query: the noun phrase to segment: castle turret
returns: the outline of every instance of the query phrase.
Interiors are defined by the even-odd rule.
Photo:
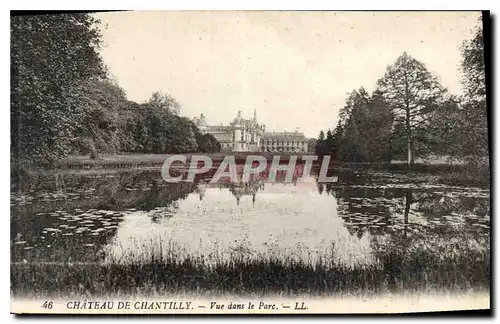
[[[234,134],[233,151],[237,152],[242,151],[242,142],[241,144],[242,139],[243,125],[241,115],[241,111],[238,111],[238,116],[234,119],[233,123],[234,127]]]
[[[202,134],[206,133],[207,127],[207,123],[205,117],[203,113],[201,113],[199,118],[196,123],[199,129]]]

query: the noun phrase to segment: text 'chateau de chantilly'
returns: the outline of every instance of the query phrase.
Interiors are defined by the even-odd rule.
[[[254,110],[254,115],[252,119],[248,119],[242,118],[240,110],[234,120],[228,125],[208,125],[205,116],[201,113],[199,118],[195,117],[194,121],[202,133],[211,133],[220,143],[223,151],[227,151],[242,152],[246,151],[251,152],[283,152],[306,153],[308,150],[308,140],[303,133],[297,131],[291,132],[265,132],[265,125],[257,122],[256,110]]]

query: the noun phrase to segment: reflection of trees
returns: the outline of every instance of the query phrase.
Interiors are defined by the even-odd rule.
[[[167,207],[180,200],[186,199],[188,195],[196,190],[196,183],[187,182],[169,183],[157,180],[153,180],[146,188],[148,193],[145,195],[135,204],[137,209],[144,210],[149,210],[160,207]]]
[[[478,270],[474,267],[479,267],[479,272],[486,271],[485,262],[488,263],[488,235],[484,235],[484,229],[474,226],[470,223],[466,223],[457,229],[449,218],[452,212],[466,214],[473,212],[469,199],[464,197],[453,199],[446,199],[446,193],[427,192],[420,190],[407,189],[404,199],[404,226],[403,231],[396,231],[384,236],[372,236],[370,242],[374,255],[383,267],[386,274],[390,289],[404,289],[407,282],[415,281],[421,282],[422,286],[431,285],[435,282],[441,282],[442,271],[458,272],[472,272]],[[453,284],[466,285],[471,285],[471,278],[465,279],[460,275]],[[412,217],[420,217],[424,224],[412,223]],[[472,218],[460,217],[467,222],[472,222]],[[476,199],[476,204],[482,205],[482,199]],[[440,223],[435,223],[438,218]],[[443,213],[444,209],[449,212]]]
[[[129,171],[106,174],[69,174],[64,177],[65,184],[62,191],[56,191],[56,183],[50,183],[35,192],[30,209],[31,211],[42,212],[54,210],[91,209],[121,210],[132,208],[147,210],[155,207],[162,206],[165,202],[174,201],[185,197],[196,188],[196,183],[166,183],[161,177],[160,172],[152,171]]]
[[[326,188],[327,194],[333,194],[335,188],[340,188],[346,186],[360,185],[367,184],[369,180],[363,173],[359,171],[349,170],[344,170],[340,171],[334,170],[328,170],[328,176],[336,176],[337,178],[336,182],[330,183],[323,182],[319,182],[319,175],[320,169],[317,167],[311,170],[311,174],[314,178],[316,182],[319,194],[321,195]]]
[[[335,197],[338,205],[338,215],[344,219],[346,227],[352,235],[361,237],[367,232],[373,235],[392,235],[401,232],[405,238],[415,232],[421,232],[439,234],[456,232],[458,222],[462,220],[460,230],[475,233],[479,231],[489,231],[489,203],[488,198],[463,196],[459,193],[426,189],[418,189],[395,187],[342,186],[337,183],[324,184],[326,193]],[[479,228],[477,224],[485,224]]]
[[[55,254],[49,249],[44,249],[49,245],[52,249],[56,248],[73,256],[84,255],[90,250],[96,251],[108,243],[116,233],[116,227],[110,227],[100,231],[98,235],[91,235],[89,231],[79,234],[75,234],[76,228],[85,226],[77,221],[72,222],[71,217],[82,213],[89,214],[89,218],[95,225],[92,229],[104,228],[106,222],[116,226],[122,221],[123,211],[132,208],[140,210],[151,211],[151,221],[157,221],[161,218],[170,216],[178,206],[178,201],[187,197],[196,187],[196,183],[168,183],[163,180],[159,172],[147,171],[127,171],[118,173],[98,174],[74,174],[64,175],[65,185],[60,191],[53,183],[47,183],[35,192],[31,204],[13,205],[12,209],[11,232],[13,237],[22,237],[16,240],[29,240],[28,244],[43,244],[39,252],[36,248],[25,253],[24,249],[25,245],[13,245],[13,259],[23,257],[27,253],[37,252],[43,258],[55,258]],[[65,230],[61,225],[76,226],[71,230]],[[52,229],[47,233],[41,233],[46,228]],[[91,247],[85,246],[92,243]],[[72,252],[67,251],[72,248]]]
[[[381,188],[354,186],[344,186],[333,183],[325,184],[325,191],[337,199],[338,210],[338,214],[344,221],[344,225],[348,230],[351,235],[361,238],[367,232],[373,235],[384,235],[397,229],[393,227],[402,221],[395,217],[395,213],[399,207],[401,198],[405,197],[405,191],[399,188]]]
[[[437,194],[419,194],[420,198],[415,206],[415,212],[419,213],[428,220],[441,223],[439,227],[440,232],[446,232],[448,223],[455,223],[460,220],[464,222],[461,224],[462,230],[475,232],[479,230],[489,232],[489,227],[490,207],[489,199],[485,198],[460,196],[454,195],[445,192]],[[477,224],[485,225],[477,228]]]
[[[440,262],[442,257],[454,260],[450,251],[459,251],[468,255],[482,255],[480,250],[488,247],[482,243],[487,241],[489,230],[489,198],[480,195],[474,196],[472,190],[451,188],[407,188],[382,184],[369,186],[340,183],[324,184],[324,192],[332,196],[337,200],[338,214],[344,221],[344,225],[351,235],[360,238],[369,233],[371,246],[375,257],[380,261],[388,275],[388,283],[394,287],[402,287],[402,283],[394,279],[406,276],[406,272],[413,267],[422,273],[429,266],[428,262]],[[473,252],[467,242],[480,242],[477,246]],[[450,248],[448,242],[454,242],[454,247]],[[462,258],[460,262],[469,262]]]
[[[325,184],[323,183],[317,182],[317,186],[319,194],[321,195],[323,193],[325,186]]]
[[[410,189],[406,189],[405,198],[404,218],[404,236],[406,239],[407,235],[408,228],[409,222],[409,217],[410,209],[412,201],[412,190]]]

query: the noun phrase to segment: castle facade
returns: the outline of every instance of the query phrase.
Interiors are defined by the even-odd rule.
[[[293,132],[265,132],[265,125],[258,122],[255,109],[253,119],[246,119],[241,116],[241,110],[229,125],[209,125],[205,117],[202,113],[199,118],[194,118],[195,123],[202,133],[211,133],[220,143],[223,151],[244,152],[284,152],[307,153],[307,139],[304,134],[297,131]]]

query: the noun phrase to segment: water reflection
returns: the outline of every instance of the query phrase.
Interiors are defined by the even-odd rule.
[[[232,183],[233,182],[211,183],[207,180],[201,180],[196,189],[195,192],[198,193],[200,201],[203,201],[203,197],[205,196],[207,189],[212,188],[228,188],[235,198],[238,206],[243,196],[251,196],[252,202],[255,203],[257,192],[265,190],[265,182],[261,179],[255,177],[251,177],[248,181],[244,181],[240,178],[239,181]]]
[[[157,224],[151,224],[148,220],[148,213],[138,211],[126,216],[107,252],[114,262],[137,260],[145,261],[157,254],[167,256],[173,253],[179,258],[187,256],[204,257],[207,262],[215,262],[228,259],[235,256],[247,258],[261,258],[284,257],[296,260],[308,260],[313,261],[326,254],[336,254],[341,262],[351,264],[370,261],[369,241],[353,239],[342,225],[343,221],[335,216],[336,201],[330,197],[317,195],[314,184],[302,186],[282,183],[264,184],[257,182],[234,184],[202,185],[198,193],[189,196],[184,200],[180,201],[174,217],[163,219]]]
[[[83,175],[69,174],[55,177],[50,175],[35,180],[39,189],[22,192],[11,191],[11,241],[13,261],[31,259],[54,260],[81,259],[93,258],[116,234],[118,226],[123,220],[123,216],[137,210],[151,211],[151,220],[171,216],[179,200],[185,199],[196,187],[196,183],[171,184],[161,181],[157,172],[148,171],[144,172],[124,172],[108,174],[89,174]]]
[[[336,172],[336,183],[318,183],[316,174],[302,182],[296,180],[300,174],[294,175],[292,183],[283,183],[285,172],[278,172],[276,183],[268,183],[265,176],[254,175],[246,180],[240,177],[236,183],[226,182],[210,183],[210,175],[196,178],[195,182],[165,183],[157,171],[102,174],[66,175],[41,179],[28,191],[13,191],[11,198],[11,236],[12,260],[83,260],[97,257],[118,262],[146,259],[155,253],[175,253],[181,256],[196,254],[209,258],[230,258],[236,254],[250,258],[254,256],[284,257],[311,261],[327,254],[346,264],[371,263],[381,259],[381,252],[396,248],[411,251],[424,244],[431,249],[455,240],[472,242],[485,249],[490,227],[489,191],[480,189],[440,185],[427,175],[356,172]]]
[[[476,188],[455,187],[440,185],[431,182],[401,182],[402,175],[390,182],[385,175],[383,182],[373,176],[369,179],[360,180],[363,177],[356,177],[356,184],[351,184],[347,181],[324,185],[323,190],[317,190],[332,196],[337,200],[338,212],[350,234],[358,238],[369,237],[372,253],[378,261],[392,267],[406,260],[412,255],[425,253],[439,259],[455,254],[459,255],[465,251],[483,253],[489,249],[490,208],[489,207],[489,191]],[[399,270],[390,268],[388,272],[395,274]]]
[[[457,231],[474,233],[481,232],[489,233],[489,198],[479,191],[477,196],[471,198],[466,188],[412,188],[396,187],[346,186],[339,187],[334,184],[328,184],[325,189],[327,193],[335,197],[339,206],[339,216],[345,220],[345,224],[360,237],[367,232],[373,235],[381,235],[402,230],[406,235],[410,232],[418,232],[424,230],[440,234]]]

